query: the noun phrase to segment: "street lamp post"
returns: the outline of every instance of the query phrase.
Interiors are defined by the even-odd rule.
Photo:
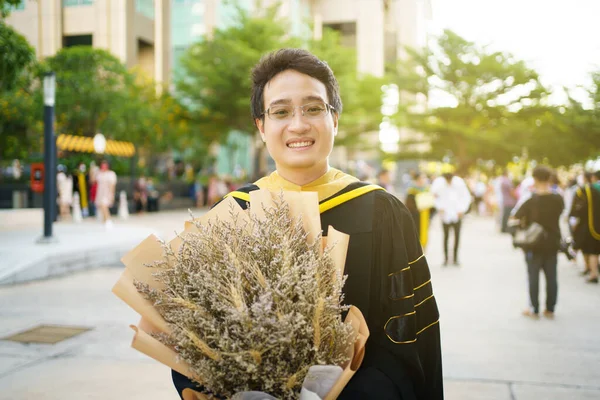
[[[56,201],[56,138],[54,132],[54,108],[55,102],[56,80],[54,72],[50,72],[45,75],[43,80],[44,96],[44,167],[45,171],[44,178],[44,191],[43,195],[44,211],[44,235],[39,241],[45,243],[54,241],[52,234],[52,227],[55,215]]]

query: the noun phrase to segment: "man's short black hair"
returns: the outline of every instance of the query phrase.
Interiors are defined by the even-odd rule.
[[[294,70],[312,77],[320,81],[325,85],[327,92],[329,104],[333,107],[336,113],[340,114],[342,110],[342,102],[339,93],[339,85],[335,77],[333,72],[326,62],[322,61],[310,52],[306,50],[294,48],[285,48],[270,53],[262,58],[252,71],[252,81],[251,110],[253,119],[263,118],[264,108],[264,90],[269,81],[274,78],[277,74],[287,70]]]
[[[552,178],[553,172],[554,171],[550,168],[542,165],[543,166],[538,166],[534,169],[532,174],[533,178],[539,182],[550,182]]]

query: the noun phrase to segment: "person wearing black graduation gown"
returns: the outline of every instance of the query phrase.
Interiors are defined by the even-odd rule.
[[[569,216],[577,218],[578,222],[574,230],[573,236],[575,243],[575,249],[579,250],[583,253],[586,266],[586,273],[591,274],[586,282],[598,284],[599,278],[599,268],[598,264],[600,252],[600,170],[594,174],[589,174],[589,182],[577,189]]]
[[[247,207],[250,191],[259,189],[309,191],[316,191],[319,197],[322,227],[326,233],[328,225],[350,235],[345,271],[348,276],[344,289],[345,303],[358,307],[365,317],[370,331],[363,363],[340,395],[341,400],[367,399],[390,400],[443,400],[443,389],[439,315],[429,271],[410,212],[398,199],[378,186],[368,184],[329,166],[328,160],[342,107],[336,80],[329,67],[304,49],[282,49],[263,58],[253,72],[252,112],[263,139],[277,166],[276,171],[252,184],[230,193],[243,208]],[[180,395],[185,388],[203,390],[182,375],[173,370],[173,381]]]

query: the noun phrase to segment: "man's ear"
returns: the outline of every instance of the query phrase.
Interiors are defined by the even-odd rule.
[[[334,136],[337,136],[338,130],[338,125],[339,115],[338,113],[334,113],[332,114],[333,120],[333,130]]]
[[[259,131],[263,142],[266,142],[264,130],[264,120],[260,118],[256,118],[255,121],[255,123]]]

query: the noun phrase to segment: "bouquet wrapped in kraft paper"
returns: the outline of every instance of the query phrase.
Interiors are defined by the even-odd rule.
[[[272,192],[261,190],[250,192],[250,209],[244,211],[233,198],[227,198],[202,217],[185,223],[185,230],[168,244],[151,235],[121,259],[126,267],[112,291],[142,317],[138,325],[132,327],[135,332],[132,347],[196,382],[203,390],[184,389],[183,395],[186,400],[221,398],[246,399],[336,399],[361,364],[369,332],[362,313],[355,307],[343,305],[344,268],[349,237],[328,226],[326,238],[322,236],[317,195],[311,192]]]

